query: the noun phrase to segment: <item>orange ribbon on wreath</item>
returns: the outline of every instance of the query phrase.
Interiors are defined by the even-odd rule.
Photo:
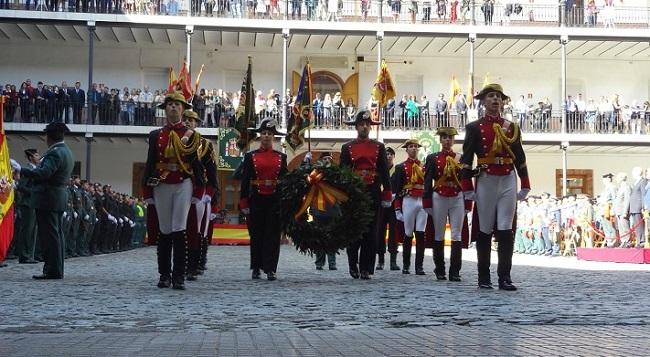
[[[311,187],[309,191],[303,199],[302,205],[294,217],[296,220],[306,212],[307,208],[313,205],[319,210],[323,211],[335,204],[341,202],[345,202],[348,200],[348,196],[342,191],[323,181],[324,174],[315,169],[308,175],[307,180]]]

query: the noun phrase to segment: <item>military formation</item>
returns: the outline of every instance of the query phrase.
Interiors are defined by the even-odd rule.
[[[110,253],[144,246],[145,230],[145,207],[143,202],[131,196],[113,191],[110,185],[103,185],[82,180],[77,176],[72,176],[65,190],[67,191],[67,200],[61,218],[64,247],[64,258]],[[16,257],[21,264],[33,264],[43,261],[42,247],[37,237],[38,226],[36,222],[36,211],[31,199],[34,191],[34,179],[23,177],[17,181],[15,193],[15,211],[14,236],[9,258]],[[41,158],[36,149],[26,149],[27,167],[37,168]]]

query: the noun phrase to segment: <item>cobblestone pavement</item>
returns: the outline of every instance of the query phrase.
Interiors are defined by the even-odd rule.
[[[504,355],[541,356],[564,355],[612,356],[649,355],[650,311],[645,304],[650,284],[650,266],[585,262],[562,257],[515,256],[513,277],[520,290],[516,292],[476,290],[475,251],[464,251],[463,283],[436,282],[431,273],[425,276],[403,275],[398,271],[378,271],[371,281],[352,280],[348,275],[345,253],[338,257],[339,271],[316,271],[310,257],[298,254],[291,246],[283,246],[277,282],[251,280],[248,268],[248,247],[213,247],[209,255],[208,271],[195,282],[188,282],[186,291],[156,288],[155,248],[146,248],[115,254],[66,260],[66,278],[61,281],[33,281],[30,276],[39,272],[40,266],[14,264],[0,270],[0,281],[3,287],[0,311],[0,356],[71,355],[247,355],[371,355]],[[424,263],[428,273],[433,269],[430,254]]]

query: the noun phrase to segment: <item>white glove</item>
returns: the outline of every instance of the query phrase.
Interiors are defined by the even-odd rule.
[[[95,218],[95,223],[99,222],[99,219],[97,218]]]
[[[517,194],[517,200],[522,200],[526,199],[527,196],[530,191],[530,189],[526,188],[522,188]]]
[[[214,213],[210,213],[209,220],[211,221],[215,219],[217,215]]]
[[[73,212],[73,215],[75,219],[79,216],[78,215],[76,212]]]
[[[108,214],[108,219],[111,221],[115,221],[115,217],[110,214]]]
[[[427,213],[428,214],[433,217],[433,208],[426,208],[424,209]]]
[[[87,213],[84,217],[84,220],[88,221],[90,217],[89,216]]]
[[[67,216],[67,211],[64,211],[62,217],[65,219]]]
[[[152,198],[148,198],[143,201],[148,205],[154,205],[155,203],[154,204],[154,199]]]
[[[303,160],[303,162],[311,162],[312,158],[312,154],[311,152],[307,152]]]
[[[248,208],[244,208],[240,209],[240,212],[245,215],[251,214],[250,213],[250,209]]]
[[[198,198],[194,197],[192,197],[191,202],[192,204],[196,204],[202,201]]]
[[[396,219],[399,221],[403,222],[404,220],[403,214],[401,210],[396,210],[395,213]]]
[[[381,201],[381,207],[383,208],[387,208],[391,207],[392,203],[391,201]]]
[[[129,227],[134,227],[135,225],[136,224],[132,221],[130,221],[129,225],[131,226]]]
[[[20,172],[21,170],[21,166],[16,160],[12,159],[10,159],[10,164],[13,170],[17,172]]]
[[[204,195],[202,198],[201,202],[206,203],[204,204],[208,204],[210,203],[212,198],[208,195]]]
[[[475,192],[473,191],[463,191],[464,200],[466,200],[475,201]]]

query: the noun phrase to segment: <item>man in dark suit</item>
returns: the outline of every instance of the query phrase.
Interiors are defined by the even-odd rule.
[[[46,116],[46,102],[47,94],[43,82],[39,81],[34,92],[35,103],[34,101],[35,110],[34,108],[36,122],[41,123],[45,122]]]
[[[70,92],[70,88],[68,88],[66,81],[63,81],[61,87],[59,91],[59,105],[60,103],[59,112],[59,116],[62,123],[68,123],[69,119],[70,106],[71,102]]]
[[[22,177],[33,180],[33,187],[30,199],[36,211],[37,224],[39,228],[37,233],[43,250],[44,258],[43,275],[33,275],[33,279],[62,279],[64,275],[64,249],[62,226],[62,214],[66,207],[68,195],[67,186],[73,167],[73,160],[71,151],[63,141],[65,133],[69,131],[65,123],[53,122],[46,126],[45,130],[48,149],[43,155],[40,165],[36,168],[21,168],[19,164],[11,163],[14,170],[19,171]]]
[[[80,82],[77,81],[75,84],[75,88],[69,90],[70,95],[70,99],[72,107],[73,121],[74,124],[81,124],[81,118],[82,110],[85,104],[86,99],[84,91],[80,87]]]
[[[87,122],[89,124],[95,124],[95,122],[98,110],[98,107],[102,94],[97,88],[97,84],[93,82],[91,89],[89,90],[88,97],[89,110],[90,112]]]

